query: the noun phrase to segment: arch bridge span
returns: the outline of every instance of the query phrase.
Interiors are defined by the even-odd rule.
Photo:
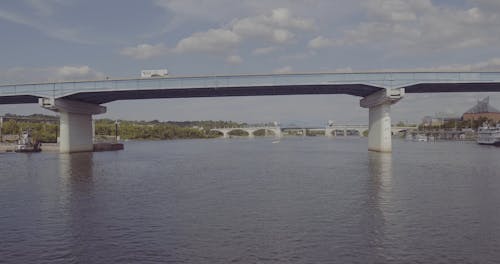
[[[248,133],[248,137],[252,138],[255,137],[255,132],[258,131],[262,130],[267,131],[271,131],[276,138],[281,138],[282,136],[281,128],[277,126],[275,127],[244,127],[224,128],[214,128],[209,131],[215,131],[221,133],[223,138],[229,138],[231,132],[239,130],[244,131]]]

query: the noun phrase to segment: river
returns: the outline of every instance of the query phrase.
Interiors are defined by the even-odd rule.
[[[473,143],[442,142],[430,143],[393,140],[393,154],[369,153],[366,138],[287,137],[277,143],[270,139],[188,140],[145,142],[126,142],[124,151],[95,153],[67,154],[47,153],[23,154],[10,153],[0,154],[0,263],[498,263],[500,256],[500,148],[477,145]]]

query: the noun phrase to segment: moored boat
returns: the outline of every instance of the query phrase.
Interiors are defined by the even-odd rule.
[[[22,134],[14,151],[17,152],[40,152],[41,150],[41,143],[38,141],[33,142],[31,135],[29,130],[25,130]]]
[[[488,124],[484,124],[483,126],[478,128],[478,135],[477,142],[478,144],[487,145],[500,145],[500,124],[498,124],[494,127],[490,127]]]

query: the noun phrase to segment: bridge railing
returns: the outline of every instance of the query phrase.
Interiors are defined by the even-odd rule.
[[[133,90],[162,89],[191,88],[230,87],[268,86],[287,85],[308,85],[331,84],[364,84],[389,88],[401,87],[412,84],[421,83],[466,82],[500,82],[500,73],[488,72],[402,72],[393,73],[385,72],[383,73],[326,73],[292,74],[250,75],[182,77],[173,77],[142,79],[102,80],[70,82],[59,82],[0,86],[0,96],[13,95],[36,95],[48,97],[59,97],[79,92],[102,91]]]

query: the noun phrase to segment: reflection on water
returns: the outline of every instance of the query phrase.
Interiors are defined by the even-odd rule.
[[[92,209],[98,202],[94,196],[93,161],[94,153],[74,153],[72,154],[59,154],[59,176],[61,179],[61,199],[66,205],[65,215],[64,220],[68,234],[67,240],[68,246],[68,251],[66,255],[67,261],[78,263],[90,263],[91,257],[85,255],[89,252],[84,249],[92,246],[91,242],[92,238],[95,234],[95,222],[91,221],[89,217],[93,214]]]
[[[368,200],[366,208],[371,214],[365,225],[371,227],[371,232],[367,235],[370,245],[370,247],[373,251],[372,261],[383,263],[389,260],[385,250],[386,232],[386,226],[388,222],[387,207],[389,204],[391,194],[392,172],[392,153],[384,153],[368,152],[368,179],[367,194]]]
[[[270,140],[197,140],[154,142],[130,142],[125,151],[115,152],[66,154],[42,153],[35,155],[0,155],[0,262],[21,263],[229,263],[493,263],[500,258],[500,208],[498,204],[500,197],[500,153],[497,149],[481,148],[473,144],[414,144],[396,141],[394,154],[367,153],[364,139],[348,139],[328,140],[323,138],[287,139],[275,144]]]
[[[59,154],[59,161],[60,175],[68,184],[72,183],[76,185],[84,184],[92,182],[93,174],[93,157],[94,153],[90,152],[85,153]]]

